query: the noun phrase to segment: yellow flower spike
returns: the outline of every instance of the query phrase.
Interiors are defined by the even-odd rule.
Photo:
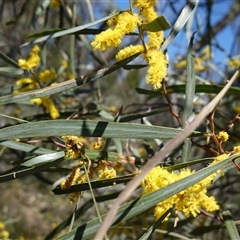
[[[38,54],[40,50],[38,46],[36,44],[32,49],[29,55],[29,58],[25,60],[26,59],[19,59],[18,62],[19,67],[24,70],[29,70],[36,67],[40,64],[40,58]]]
[[[34,80],[30,78],[22,78],[16,81],[16,85],[23,85],[30,84],[34,82]]]
[[[134,6],[140,9],[143,8],[147,8],[154,7],[156,3],[156,0],[134,0],[133,2],[133,6]]]
[[[10,233],[8,231],[4,230],[2,231],[1,232],[1,239],[4,240],[5,240],[9,239]]]
[[[201,72],[206,70],[207,68],[207,66],[203,65],[203,60],[201,58],[197,57],[194,59],[194,67],[196,71]]]
[[[150,49],[153,48],[154,48],[158,49],[162,43],[164,39],[164,35],[163,31],[159,31],[161,32],[148,32],[149,43],[148,45]]]
[[[94,142],[94,147],[93,145],[94,150],[101,150],[103,146],[104,141],[103,140],[100,136],[97,140],[97,142]]]
[[[16,93],[28,91],[33,90],[37,88],[38,88],[38,83],[33,80],[34,79],[28,78],[22,78],[18,80],[17,79],[16,84],[17,86],[21,86],[21,88],[17,90],[14,91],[14,93]]]
[[[137,26],[138,20],[138,16],[137,14],[133,14],[127,11],[125,11],[117,16],[117,21],[116,25],[114,29],[108,29],[95,36],[95,37],[91,44],[94,49],[99,49],[103,51],[110,47],[115,47],[119,46],[121,42],[123,37],[127,34],[133,31]]]
[[[76,202],[76,201],[79,197],[81,193],[82,192],[74,192],[76,193],[71,193],[69,197],[69,201],[71,205],[72,204]]]
[[[50,98],[46,97],[42,97],[44,98],[39,98],[33,99],[30,101],[38,105],[42,105],[47,109],[48,109],[50,115],[52,119],[56,119],[56,118],[60,117],[60,115],[56,107]]]
[[[240,145],[236,146],[233,148],[234,153],[235,152],[240,152]]]
[[[141,14],[142,15],[146,18],[148,22],[150,22],[156,19],[158,16],[157,12],[156,12],[152,6],[151,7],[147,7],[141,8],[140,12]]]
[[[228,133],[224,131],[220,131],[217,135],[216,137],[220,140],[220,141],[225,142],[229,139],[229,137]]]
[[[116,175],[116,170],[114,168],[110,167],[107,167],[103,170],[98,172],[99,178],[100,179],[108,179],[116,177],[117,173]]]
[[[175,63],[175,67],[178,69],[184,68],[185,67],[187,63],[186,64],[186,60],[183,60],[179,61]]]
[[[68,178],[63,180],[60,185],[61,188],[64,189],[70,188],[70,186],[74,185],[74,183],[75,185],[78,178],[80,175],[80,170],[78,166],[74,166],[72,169],[72,171]]]
[[[198,56],[201,60],[202,61],[206,61],[211,59],[212,57],[211,48],[209,45],[206,47],[205,48],[199,56]]]
[[[115,32],[119,31],[119,32],[122,36],[122,37],[127,34],[133,31],[137,28],[137,25],[139,21],[138,15],[133,13],[129,11],[126,11],[119,14],[117,19],[117,23],[114,29]]]
[[[118,15],[115,16],[111,18],[107,21],[107,25],[110,27],[115,27],[118,21]],[[115,12],[112,13],[115,14]]]
[[[42,102],[42,98],[34,98],[36,99],[31,99],[30,101],[35,104],[40,105],[42,105],[43,101]]]
[[[113,165],[113,169],[114,168],[116,172],[121,172],[125,170],[125,169],[122,163],[121,162],[117,162]]]
[[[231,59],[233,60],[229,60],[228,64],[231,68],[232,67],[236,68],[240,66],[240,60],[238,59]]]
[[[65,154],[65,159],[71,159],[75,160],[79,158],[81,155],[85,154],[85,148],[79,137],[75,136],[63,136],[62,138],[66,141],[65,143],[66,147]]]
[[[97,166],[98,175],[99,179],[107,179],[116,177],[116,171],[112,166],[108,166],[108,165],[106,161],[100,161],[98,167]]]
[[[226,153],[222,154],[216,157],[215,158],[213,162],[209,164],[210,166],[221,161],[226,159],[227,157],[228,159],[228,154],[224,154]]]
[[[67,189],[68,188],[68,184],[67,179],[66,179],[62,180],[62,182],[60,184],[60,188],[63,189]]]
[[[144,48],[143,45],[139,45],[141,44],[137,45],[134,46],[132,45],[126,47],[122,49],[116,54],[115,58],[119,61],[124,59],[135,54],[136,53],[140,52],[144,52]]]
[[[99,49],[99,50],[103,51],[110,47],[115,47],[119,46],[121,42],[121,38],[122,36],[118,33],[111,29],[107,29],[107,30],[102,32],[99,34],[95,36],[94,41],[92,41],[91,45],[95,50]]]
[[[172,207],[172,204],[168,204],[167,202],[164,204],[157,204],[155,208],[154,209],[154,216],[156,220],[160,218],[164,213]],[[170,214],[163,220],[166,221],[167,221],[170,215]]]
[[[47,70],[44,71],[40,73],[38,77],[39,77],[39,80],[43,82],[47,82],[56,78],[57,78],[57,75],[55,71],[47,69]]]
[[[0,222],[0,230],[1,230],[5,229],[5,225],[1,220]]]
[[[38,45],[34,45],[30,52],[30,56],[32,56],[38,54],[40,51],[40,49]]]
[[[152,84],[154,88],[154,89],[158,89],[161,87],[161,83],[164,77],[166,76],[167,72],[167,61],[165,58],[164,54],[156,49],[152,50],[148,50],[146,54],[145,55],[147,61],[149,65],[149,70],[148,68],[146,80],[148,84]]]
[[[68,61],[64,59],[61,61],[61,66],[63,66],[65,68],[69,67],[68,66]]]
[[[207,190],[206,189],[211,183],[215,175],[213,174],[207,178],[182,191],[175,195],[157,204],[154,211],[154,215],[156,219],[160,218],[169,208],[174,207],[177,211],[181,211],[185,216],[197,216],[199,213],[201,208],[205,208],[208,211],[214,211],[220,208],[213,197],[208,197],[206,194]],[[189,169],[185,169],[181,170],[179,174],[169,172],[161,167],[154,167],[149,173],[142,182],[143,194],[146,194],[157,190],[192,174],[195,172]],[[206,204],[209,200],[209,206]]]

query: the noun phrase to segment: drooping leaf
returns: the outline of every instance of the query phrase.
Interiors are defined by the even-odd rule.
[[[171,26],[170,24],[165,17],[161,15],[161,16],[158,17],[154,20],[148,23],[140,25],[146,30],[152,32],[156,32],[166,30],[170,28]]]
[[[24,72],[25,71],[19,68],[9,67],[0,67],[0,72],[4,72],[12,75],[22,75]]]
[[[2,104],[18,102],[18,103],[29,100],[33,98],[50,96],[50,95],[54,94],[80,86],[103,77],[111,73],[124,66],[141,54],[137,53],[135,54],[112,65],[113,66],[103,68],[93,73],[86,75],[84,75],[78,78],[69,80],[58,84],[40,89],[30,91],[19,94],[13,94],[0,97],[0,104]]]
[[[36,39],[29,42],[24,43],[21,47],[26,46],[30,44],[34,44],[45,41],[51,39],[60,37],[71,34],[74,34],[80,31],[81,30],[86,29],[90,27],[106,21],[111,18],[119,14],[120,13],[115,13],[117,14],[112,14],[108,16],[95,21],[91,23],[86,24],[79,26],[67,29],[66,29],[52,33],[42,37],[40,37]]]
[[[229,235],[231,240],[235,240],[240,239],[239,233],[235,223],[229,210],[228,211],[224,211],[221,215],[223,219],[227,229]]]
[[[9,57],[0,51],[0,58],[2,59],[7,63],[11,65],[16,68],[19,68],[18,63],[14,60]]]
[[[5,140],[18,138],[41,137],[58,136],[73,135],[89,137],[121,138],[128,139],[158,139],[171,139],[183,130],[173,128],[157,126],[149,126],[141,124],[137,124],[112,122],[97,121],[91,120],[49,120],[47,121],[42,121],[17,125],[4,128],[0,129],[0,140]]]
[[[220,85],[202,84],[196,84],[195,93],[203,93],[216,94],[220,92],[223,88],[225,86]],[[177,85],[167,86],[166,89],[168,94],[177,93],[184,93],[185,91],[186,85],[184,84],[181,84]],[[154,91],[138,88],[136,88],[136,91],[140,94],[149,95],[149,100],[155,97],[160,97],[158,96],[162,94],[162,91],[160,90]],[[225,95],[237,95],[237,97],[240,93],[240,88],[236,87],[230,87],[228,93]]]
[[[166,39],[160,48],[163,51],[165,51],[169,45],[179,32],[184,26],[194,11],[198,4],[199,0],[192,0],[194,1],[189,1],[184,7],[182,11],[174,25],[170,33],[167,37]]]
[[[194,37],[194,34],[193,34],[190,41],[188,49],[187,58],[187,65],[186,80],[187,80],[185,92],[185,99],[183,109],[181,116],[182,126],[185,127],[188,123],[188,119],[193,112],[193,106],[195,94],[195,88],[196,82],[194,64],[194,60],[192,54],[192,49]],[[184,144],[182,150],[182,152],[181,161],[184,162],[188,161],[190,157],[192,144],[189,138],[188,138],[184,140]]]
[[[130,174],[128,175],[122,176],[110,179],[103,180],[91,181],[91,185],[92,189],[97,189],[103,187],[109,186],[113,186],[119,184],[128,182],[128,181],[134,177],[134,174]],[[79,192],[89,190],[89,183],[84,183],[80,184],[70,186],[68,189],[61,189],[61,187],[59,186],[52,190],[56,195],[73,193],[75,192]]]

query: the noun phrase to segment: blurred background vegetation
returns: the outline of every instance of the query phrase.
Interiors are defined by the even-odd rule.
[[[239,65],[240,43],[240,0],[231,1],[205,0],[200,2],[193,15],[168,48],[169,66],[166,84],[173,111],[179,114],[182,110],[184,101],[184,90],[183,86],[186,82],[186,59],[188,44],[192,33],[196,31],[193,47],[197,86],[193,112],[190,121],[219,91],[216,85],[224,85]],[[128,1],[99,1],[43,0],[39,1],[25,0],[0,0],[0,98],[13,94],[19,87],[16,83],[18,79],[29,76],[29,72],[13,71],[18,59],[27,57],[33,46],[30,41],[62,30],[84,25],[107,16],[116,9],[123,10],[128,8]],[[169,127],[180,127],[169,109],[169,103],[161,91],[154,93],[151,87],[145,83],[146,67],[129,69],[120,69],[96,81],[52,95],[51,99],[60,113],[59,119],[88,119],[114,121],[115,115],[120,114],[122,119],[130,122]],[[51,190],[54,183],[69,173],[74,163],[68,161],[56,164],[57,168],[39,172],[11,181],[0,183],[0,239],[45,239],[48,234],[71,215],[78,205],[69,204],[68,195],[54,195]],[[115,63],[114,57],[118,49],[111,48],[103,52],[93,51],[89,44],[95,34],[108,26],[103,22],[80,33],[69,34],[39,42],[41,62],[36,74],[50,68],[58,75],[51,84],[59,83],[94,72]],[[177,233],[181,235],[164,235],[164,232],[157,233],[148,239],[220,239],[229,239],[217,215],[202,214],[198,217],[186,219],[179,222],[176,228],[173,227],[174,218],[160,226],[162,230]],[[0,105],[0,127],[3,128],[25,122],[33,122],[51,119],[48,109],[26,100],[12,103],[8,102]],[[233,169],[211,187],[210,191],[217,199],[223,209],[230,209],[234,219],[239,220],[240,213],[239,206],[239,185],[240,179],[238,169]],[[112,141],[108,150],[141,159],[143,162],[150,158],[163,144],[161,139],[142,140],[132,140]],[[239,89],[239,78],[230,92],[223,100],[215,114],[215,131],[221,131],[227,126],[240,110]],[[142,229],[148,227],[153,220],[152,209],[125,222],[115,230],[115,239],[135,239],[141,235]],[[13,171],[23,162],[35,156],[30,152],[26,152],[7,146],[1,141],[0,173],[3,175]],[[173,26],[187,1],[158,1],[156,6],[160,16],[162,13]],[[54,136],[46,138],[31,138],[21,139],[21,142],[56,151],[64,150],[64,142],[60,139]],[[194,139],[190,160],[213,156],[198,145],[204,143],[203,138]],[[225,149],[232,148],[240,139],[239,122],[234,122],[234,129],[230,130],[230,140],[225,144]],[[78,226],[96,217],[94,208],[89,208],[76,219],[73,226]],[[93,190],[96,196],[115,193],[124,188],[123,184]],[[179,147],[175,152],[166,158],[164,165],[168,166],[180,162],[181,151]],[[138,36],[128,35],[123,42],[122,46],[140,42]],[[96,138],[82,138],[87,149],[92,149]],[[79,206],[83,206],[91,198],[91,194],[87,191],[82,195]],[[111,201],[104,202],[100,207],[106,213],[111,205]],[[58,236],[68,231],[69,225],[56,232]],[[137,58],[133,64],[140,65],[145,63]],[[206,125],[202,125],[199,130],[205,132]],[[206,163],[194,167],[198,169],[203,167]],[[131,167],[125,174],[132,173]],[[206,90],[202,85],[210,85]],[[125,226],[131,227],[120,230]],[[140,192],[132,194],[138,196]]]

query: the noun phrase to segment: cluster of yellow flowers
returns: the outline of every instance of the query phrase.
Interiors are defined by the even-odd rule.
[[[123,167],[122,163],[118,162],[110,162],[102,160],[98,162],[98,166],[97,166],[96,170],[98,173],[99,180],[100,179],[108,179],[116,177],[118,172],[120,172],[124,171],[124,167]]]
[[[240,66],[240,60],[238,59],[232,59],[230,60],[229,60],[228,64],[231,68],[232,67],[236,68]]]
[[[119,172],[124,171],[124,168],[121,162],[109,162],[105,160],[101,160],[97,161],[97,167],[92,166],[91,161],[85,153],[85,147],[82,141],[81,137],[73,136],[64,136],[62,137],[65,141],[66,148],[65,153],[65,159],[79,160],[78,164],[72,168],[71,174],[65,179],[61,182],[60,186],[63,190],[69,188],[73,185],[79,184],[87,182],[88,178],[91,180],[94,176],[94,174],[98,174],[98,179],[107,179],[116,177],[118,171]],[[103,141],[102,138],[98,138],[97,142],[94,145],[95,150],[100,150],[103,145]],[[81,192],[77,192],[70,195],[70,203],[74,203],[79,196],[80,196]],[[85,165],[84,157],[88,162],[88,172],[81,173],[80,169]],[[87,176],[88,173],[88,177]]]
[[[142,23],[148,23],[156,19],[158,16],[154,8],[157,0],[133,0],[133,6],[139,9],[139,13],[137,14],[133,13],[131,10],[125,11],[114,17],[110,19],[107,23],[110,28],[95,36],[94,40],[91,44],[94,49],[105,50],[110,47],[115,47],[119,46],[122,41],[123,37],[134,30],[138,27],[141,31],[139,32],[142,43],[134,46],[132,45],[126,47],[120,50],[116,55],[116,59],[119,61],[132,55],[136,53],[141,52],[143,56],[148,63],[149,67],[146,78],[146,82],[153,85],[154,89],[157,89],[161,87],[161,83],[163,79],[167,73],[167,61],[163,53],[158,50],[163,41],[163,31],[156,32],[152,32],[146,31],[148,39],[148,43],[144,42],[143,32],[143,28],[141,26]]]
[[[217,139],[218,139],[222,142],[226,142],[229,138],[229,137],[228,133],[224,131],[221,131],[216,135]]]
[[[4,223],[0,221],[0,238],[1,240],[5,240],[9,239],[10,234],[9,233],[6,229],[5,231],[5,224]]]
[[[48,69],[47,69],[38,74],[37,76],[36,73],[32,74],[32,78],[22,78],[16,81],[16,85],[19,86],[19,89],[14,91],[16,94],[22,92],[28,91],[40,88],[40,83],[48,83],[52,80],[56,79],[57,75],[55,71]],[[32,70],[40,65],[40,58],[39,54],[40,50],[38,46],[36,44],[31,50],[27,59],[20,59],[18,60],[18,64],[21,69],[28,70]],[[44,98],[40,98],[32,99],[31,102],[42,106],[49,111],[51,118],[54,119],[58,118],[60,115],[52,100],[48,97],[42,97]]]
[[[40,50],[38,46],[36,44],[31,50],[30,54],[29,55],[28,59],[20,59],[18,60],[18,64],[20,68],[26,70],[30,70],[38,66],[40,62],[40,59],[39,54]]]
[[[72,168],[71,174],[65,179],[61,182],[60,186],[62,189],[66,189],[71,187],[73,185],[79,184],[83,183],[87,181],[87,176],[85,172],[81,174],[80,169],[84,166],[85,162],[81,160],[84,156],[87,157],[85,153],[85,149],[84,145],[79,137],[75,136],[64,136],[62,137],[65,141],[65,147],[66,145],[65,155],[65,159],[78,160],[79,160],[78,164]],[[81,192],[77,192],[70,194],[69,198],[70,202],[70,203],[74,203],[79,196],[80,196]],[[90,180],[93,176],[93,172],[91,170],[90,165],[88,174]]]
[[[65,140],[65,144],[66,148],[65,153],[65,159],[69,159],[76,160],[80,157],[85,154],[85,148],[83,143],[82,142],[81,138],[80,138],[76,136],[65,136],[61,137]]]
[[[194,67],[195,71],[200,72],[206,71],[208,68],[206,61],[210,60],[212,57],[211,49],[210,46],[207,46],[202,52],[201,54],[194,58]],[[175,65],[175,67],[178,69],[185,68],[187,64],[187,63],[186,59],[185,59],[178,61]]]
[[[223,176],[223,172],[220,170],[206,178],[190,187],[167,199],[157,204],[154,210],[154,215],[157,220],[169,209],[173,207],[178,211],[180,211],[187,217],[192,216],[196,217],[200,213],[200,209],[203,208],[210,212],[212,212],[219,209],[219,206],[216,201],[214,197],[210,197],[206,195],[207,189],[218,174]],[[165,169],[161,167],[157,166],[151,170],[142,182],[143,194],[150,193],[157,190],[186,177],[194,173],[195,172],[189,169],[190,168],[183,169],[178,173],[174,172],[170,172]],[[212,165],[229,157],[229,155],[234,154],[240,151],[240,144],[239,146],[235,146],[232,152],[228,154],[224,153],[216,157],[210,165]],[[228,137],[224,133],[224,137]],[[219,136],[223,136],[220,133]],[[222,141],[226,141],[223,138]]]

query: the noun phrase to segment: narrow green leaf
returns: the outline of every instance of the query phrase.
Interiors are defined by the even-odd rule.
[[[37,38],[49,35],[53,35],[55,33],[66,30],[68,29],[62,29],[58,28],[56,29],[51,29],[38,32],[27,35],[27,39],[33,38]],[[83,29],[79,31],[73,33],[76,35],[82,34],[85,35],[95,35],[100,33],[104,31],[106,29],[100,29],[86,28],[88,29]],[[127,35],[139,35],[136,33],[131,33]]]
[[[1,175],[0,176],[0,183],[3,182],[14,180],[19,178],[24,177],[49,169],[50,167],[55,165],[63,160],[63,158],[62,158],[55,160],[35,167],[24,169],[19,170],[15,169],[14,172],[9,173]]]
[[[13,66],[14,67],[19,68],[18,63],[6,55],[0,51],[0,58],[2,59],[7,63]]]
[[[131,180],[135,175],[136,174],[130,174],[128,175],[122,176],[110,179],[103,180],[91,181],[91,185],[92,189],[96,189],[108,186],[113,186],[118,184],[125,183]],[[52,190],[55,195],[67,194],[71,193],[84,191],[89,190],[89,183],[81,183],[83,184],[78,184],[70,186],[68,189],[61,189],[61,187],[59,186]]]
[[[194,34],[193,34],[190,41],[188,49],[187,59],[186,80],[187,80],[185,92],[185,99],[183,109],[183,111],[181,115],[182,127],[186,127],[188,119],[192,113],[195,93],[195,88],[196,82],[194,64],[194,60],[192,56],[192,49],[194,37]],[[190,139],[189,140],[188,138],[184,140],[184,144],[182,150],[182,152],[181,161],[184,162],[188,161],[189,158],[191,153],[191,147],[192,145]]]
[[[198,4],[199,0],[191,0],[193,1],[189,1],[188,4],[186,4],[178,18],[173,27],[170,33],[167,37],[163,44],[160,48],[163,51],[165,51],[169,45],[179,32],[184,26],[192,14]]]
[[[171,26],[169,22],[168,23],[167,19],[162,15],[158,17],[154,20],[149,23],[144,24],[140,25],[146,30],[152,32],[156,32],[166,30],[170,28]]]
[[[26,123],[14,126],[12,126],[0,129],[0,140],[5,140],[19,138],[28,138],[32,137],[36,138],[39,137],[58,136],[73,135],[89,137],[121,138],[127,139],[131,138],[136,139],[158,139],[170,139],[183,130],[173,128],[157,126],[149,126],[141,124],[121,123],[113,122],[109,122],[89,120],[49,120],[47,121],[42,121],[30,123]]]
[[[0,97],[0,104],[14,103],[14,102],[18,103],[29,100],[33,98],[50,96],[50,95],[58,93],[76,87],[78,87],[92,81],[94,81],[103,77],[111,73],[124,66],[141,54],[137,53],[133,55],[116,63],[109,67],[106,67],[88,75],[84,75],[78,78],[66,81],[62,83],[57,84],[53,86],[46,87],[41,89],[30,91],[19,94],[13,94]]]
[[[240,238],[237,227],[236,226],[232,218],[232,216],[229,210],[227,211],[225,211],[221,214],[223,218],[225,224],[231,240],[239,240]]]
[[[117,224],[118,222],[126,220],[136,216],[141,213],[153,207],[158,203],[193,185],[207,177],[218,170],[223,168],[230,160],[234,158],[233,156],[209,167],[203,169],[187,177],[154,192],[143,196],[128,203],[123,205],[119,210],[115,218],[113,225]],[[93,220],[83,225],[78,227],[67,233],[57,238],[57,240],[69,240],[80,239],[82,240],[90,238],[94,235],[100,226],[101,223],[96,219]],[[105,214],[102,218],[106,218]],[[231,163],[232,167],[235,166]]]
[[[67,30],[65,29],[58,28],[56,29],[51,29],[38,32],[33,33],[26,36],[27,39],[33,38],[37,38],[42,37],[47,35],[51,35],[60,31]]]
[[[173,166],[166,167],[167,170],[170,171],[178,170],[184,168],[192,166],[196,164],[201,163],[208,161],[212,161],[214,160],[213,156],[212,158],[205,158],[201,159],[193,160],[186,162],[181,163],[173,165]]]
[[[34,166],[34,167],[47,163],[51,162],[64,157],[64,155],[65,155],[63,151],[59,152],[44,154],[40,156],[35,157],[21,164],[21,166],[25,167],[29,167]]]
[[[141,64],[130,64],[123,67],[125,70],[137,69],[140,69],[148,66],[149,65]]]
[[[181,162],[185,162],[189,161],[191,154],[191,150],[192,144],[190,139],[188,138],[187,137],[184,141],[183,147],[182,147]]]
[[[52,34],[47,35],[39,38],[35,40],[33,40],[29,42],[24,43],[21,47],[26,46],[30,44],[34,44],[51,39],[60,37],[71,34],[76,33],[81,30],[85,29],[103,22],[106,21],[111,18],[119,14],[120,13],[115,13],[117,14],[112,14],[108,16],[95,21],[91,23],[90,23],[75,27],[64,30],[58,31]]]
[[[225,86],[220,85],[200,84],[196,84],[195,93],[203,93],[216,94],[220,92],[223,88]],[[153,91],[140,88],[136,88],[136,91],[140,94],[149,95],[148,101],[149,100],[155,97],[160,97],[158,96],[162,94],[162,92],[161,90]],[[184,93],[185,91],[186,85],[184,84],[178,84],[180,85],[167,86],[166,89],[168,93],[168,94],[177,93]],[[225,95],[240,95],[240,88],[238,87],[230,87],[228,93]]]
[[[37,21],[46,10],[50,3],[50,1],[48,0],[42,0],[41,2],[36,9],[36,11],[35,11],[33,16],[31,20],[31,23],[35,29],[36,27],[36,25]]]
[[[0,67],[0,72],[4,72],[8,73],[12,75],[22,75],[24,72],[25,71],[19,68],[9,67]]]
[[[158,228],[163,221],[173,209],[171,208],[167,210],[157,221],[152,224],[153,225],[149,227],[139,239],[140,240],[148,240],[151,235],[154,231],[155,230]]]
[[[187,80],[185,92],[185,98],[183,110],[181,117],[183,128],[187,125],[187,121],[189,117],[192,113],[193,108],[193,104],[195,93],[195,86],[196,84],[195,77],[194,60],[192,56],[192,52],[193,38],[194,40],[193,35],[190,41],[188,50],[187,59],[186,80]]]
[[[32,158],[29,160],[21,164],[21,166],[26,167],[34,167],[39,165],[42,164],[56,160],[65,156],[65,155],[64,151],[56,152],[51,152],[51,150],[49,150],[49,153],[39,156]],[[109,161],[116,161],[119,159],[119,155],[118,153],[102,151],[92,150],[86,149],[85,152],[88,157],[93,160],[100,159],[104,158],[105,159]]]
[[[122,117],[121,116],[120,122],[127,122],[131,121],[145,117],[155,115],[161,113],[168,112],[168,109],[162,109],[164,110],[159,110],[143,113],[139,114],[135,114]]]
[[[24,143],[15,141],[8,140],[6,141],[0,141],[0,145],[3,146],[13,149],[18,150],[29,153],[36,154],[40,155],[43,154],[55,153],[55,151],[48,149],[43,148],[29,144]]]

